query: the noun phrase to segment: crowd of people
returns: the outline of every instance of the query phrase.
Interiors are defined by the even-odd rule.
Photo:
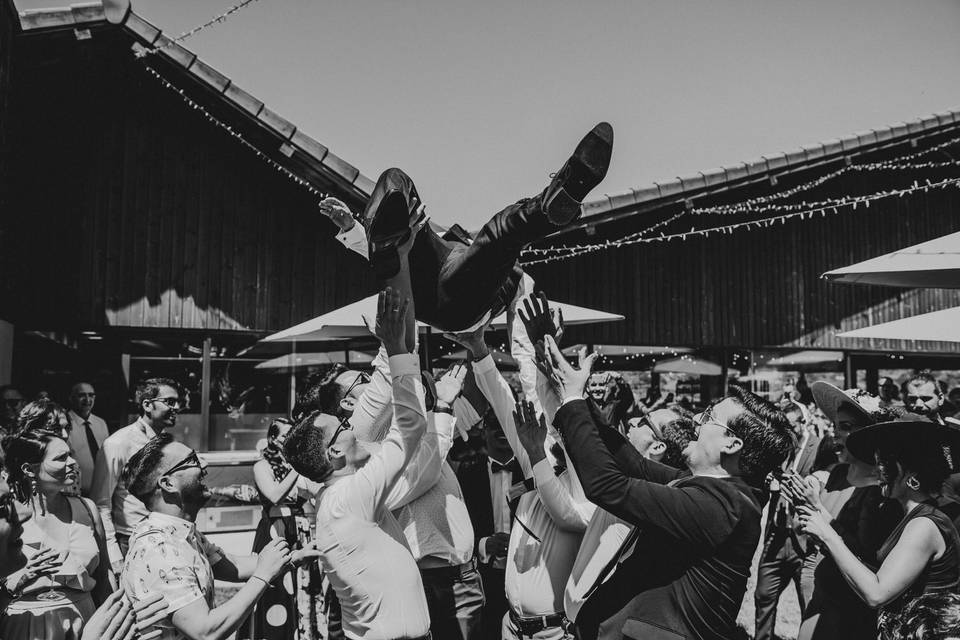
[[[802,638],[947,638],[960,632],[960,509],[947,480],[960,469],[960,441],[938,381],[922,373],[906,383],[901,401],[884,388],[880,397],[827,384],[797,385],[777,405],[737,385],[700,410],[653,393],[639,402],[621,375],[592,371],[597,356],[583,351],[571,360],[561,352],[562,320],[515,261],[522,246],[579,216],[580,203],[606,172],[613,136],[608,124],[593,129],[541,194],[507,207],[472,238],[460,229],[441,237],[430,228],[412,181],[398,169],[383,173],[360,224],[341,201],[322,202],[346,246],[364,254],[383,283],[376,316],[367,322],[381,345],[370,374],[337,366],[307,381],[289,417],[273,420],[253,476],[264,511],[249,555],[228,554],[197,531],[196,516],[211,495],[202,456],[169,434],[183,405],[181,386],[171,379],[149,378],[136,386],[137,421],[111,434],[93,412],[96,391],[86,382],[74,386],[65,409],[47,396],[27,403],[17,388],[3,387],[3,476],[0,486],[0,573],[3,597],[0,638],[49,639],[261,640],[274,638],[375,640],[588,639],[727,639],[741,636],[736,624],[757,549],[762,549],[756,593],[757,638],[772,638],[777,599],[789,582],[797,582],[803,606]],[[420,367],[416,323],[418,318],[447,332],[470,356],[436,376]],[[496,366],[485,338],[491,319],[506,310],[511,353],[519,365],[519,389],[512,388]],[[238,584],[217,597],[216,580]]]

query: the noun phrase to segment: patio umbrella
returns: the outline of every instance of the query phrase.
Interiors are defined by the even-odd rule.
[[[960,306],[947,309],[900,319],[838,334],[839,338],[866,338],[908,340],[922,340],[952,342],[960,342]]]
[[[351,338],[370,337],[370,333],[363,320],[364,315],[372,320],[376,314],[378,296],[376,294],[266,337],[262,341],[275,342],[319,341]],[[550,301],[551,306],[561,308],[566,325],[588,324],[616,320],[623,320],[623,316],[569,304]],[[508,326],[505,313],[494,319],[492,326],[498,330]],[[418,327],[422,329],[429,325],[417,322]]]
[[[911,288],[921,287],[930,288],[960,288],[960,232],[958,232],[906,248],[875,258],[825,273],[822,277],[836,282],[881,285]]]
[[[318,353],[314,352],[288,354],[267,360],[256,365],[254,369],[265,370],[275,373],[282,373],[301,368],[345,362],[345,351],[340,351]],[[352,350],[349,353],[349,363],[354,364],[366,364],[373,361],[375,353]]]
[[[651,370],[656,373],[680,373],[693,375],[710,376],[719,376],[723,373],[720,365],[701,358],[686,356],[688,357],[673,358],[657,362]]]

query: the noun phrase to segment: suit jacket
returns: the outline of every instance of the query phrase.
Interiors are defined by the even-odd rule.
[[[734,636],[736,618],[746,588],[752,557],[759,543],[761,504],[743,479],[683,475],[678,470],[635,456],[628,458],[624,450],[611,452],[607,445],[618,441],[602,437],[584,400],[567,402],[558,412],[554,423],[564,440],[587,497],[605,510],[639,527],[635,542],[611,577],[592,593],[575,621],[582,638],[672,640],[687,638],[722,640]]]

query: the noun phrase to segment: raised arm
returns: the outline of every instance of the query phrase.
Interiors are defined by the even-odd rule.
[[[273,505],[280,503],[290,492],[296,483],[300,476],[296,471],[290,468],[284,478],[278,481],[269,462],[260,459],[253,467],[255,483],[261,494]]]
[[[576,497],[573,492],[556,473],[545,453],[545,445],[547,429],[544,413],[540,413],[538,418],[534,405],[522,398],[517,404],[514,417],[520,439],[532,463],[537,490],[543,504],[551,518],[563,531],[584,532],[597,507],[585,497],[577,484],[575,488],[580,492]],[[569,477],[570,467],[565,474],[567,482],[579,482]]]
[[[946,547],[943,538],[933,521],[925,517],[914,519],[906,525],[898,541],[876,573],[863,563],[845,544],[841,536],[820,513],[805,506],[799,506],[801,521],[804,531],[815,536],[822,541],[851,587],[868,606],[875,608],[888,603],[904,592],[923,572],[932,558]]]
[[[358,223],[346,204],[336,198],[329,197],[322,200],[319,204],[320,211],[331,220],[339,229],[336,239],[349,249],[357,253],[367,260],[368,256],[368,246],[367,237],[363,226]]]
[[[452,405],[460,394],[467,369],[462,365],[457,365],[454,369],[444,375],[437,384],[437,402],[432,415],[428,417],[427,432],[421,440],[416,452],[386,498],[385,503],[388,509],[395,510],[417,499],[434,486],[441,476],[443,463],[453,443],[453,437],[456,421],[452,412]]]

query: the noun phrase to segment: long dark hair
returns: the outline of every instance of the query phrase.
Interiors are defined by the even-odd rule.
[[[43,461],[48,444],[55,439],[63,440],[58,433],[53,433],[45,429],[28,429],[17,434],[4,437],[2,443],[4,454],[4,465],[8,474],[8,481],[18,500],[26,503],[32,492],[32,481],[24,472],[23,468],[25,464],[37,464]]]
[[[61,436],[63,429],[61,422],[66,420],[66,424],[70,424],[67,412],[57,403],[47,398],[43,398],[31,402],[24,406],[18,414],[17,423],[17,433],[28,431],[43,431],[57,436]]]

